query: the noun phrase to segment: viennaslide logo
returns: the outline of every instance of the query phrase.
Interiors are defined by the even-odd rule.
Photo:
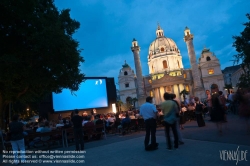
[[[247,158],[247,156],[248,150],[240,150],[239,147],[239,145],[236,150],[221,150],[220,153],[220,159],[224,161],[236,161],[236,165],[239,163],[237,162],[244,161],[248,161]]]

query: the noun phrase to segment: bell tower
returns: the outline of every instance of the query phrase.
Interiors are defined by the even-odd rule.
[[[132,50],[134,56],[134,60],[136,73],[137,93],[139,106],[140,105],[142,104],[145,103],[145,99],[146,97],[144,89],[144,84],[143,80],[141,64],[139,52],[140,52],[140,48],[136,39],[133,39],[132,44],[131,50]]]
[[[188,51],[189,58],[192,71],[193,82],[194,94],[196,96],[200,98],[200,99],[205,98],[205,90],[204,90],[201,78],[201,73],[198,66],[196,59],[196,57],[193,42],[193,38],[194,38],[193,34],[191,34],[190,30],[187,26],[184,31],[184,40],[186,43]]]

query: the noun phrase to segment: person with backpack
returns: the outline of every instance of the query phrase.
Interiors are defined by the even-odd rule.
[[[195,102],[195,111],[197,123],[199,127],[201,127],[205,126],[205,122],[202,115],[203,110],[205,107],[205,105],[204,104],[200,102],[198,97],[196,97],[194,98]]]
[[[165,101],[161,103],[160,107],[163,112],[164,116],[164,121],[165,131],[167,146],[168,150],[171,151],[177,149],[178,149],[179,141],[176,126],[176,120],[177,122],[176,114],[177,110],[178,112],[178,107],[176,103],[173,100],[172,102],[171,96],[169,93],[165,92],[163,98],[164,96]],[[174,137],[174,148],[172,148],[172,143],[170,137],[170,128],[172,129]]]
[[[220,96],[219,92],[218,85],[214,84],[211,85],[212,97],[212,111],[214,115],[214,121],[216,124],[218,130],[221,135],[222,132],[222,125],[224,121],[224,108],[222,108],[220,101]]]
[[[180,117],[181,109],[181,105],[180,101],[176,98],[176,94],[170,94],[171,96],[172,102],[173,100],[176,104],[178,109],[177,108],[176,116],[177,120],[176,123],[176,128],[178,136],[179,141],[179,145],[185,144],[184,143],[181,132],[180,131],[180,119],[181,115]]]

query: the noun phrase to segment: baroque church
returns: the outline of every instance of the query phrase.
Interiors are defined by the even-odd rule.
[[[149,75],[143,76],[142,71],[140,57],[140,47],[137,40],[133,39],[131,48],[134,57],[135,71],[131,68],[129,64],[125,63],[120,70],[118,79],[119,87],[120,100],[124,103],[130,102],[132,98],[137,98],[136,107],[137,107],[144,103],[147,96],[151,96],[155,99],[153,103],[157,105],[164,101],[163,94],[166,92],[176,94],[177,98],[183,101],[183,97],[179,94],[184,90],[188,91],[190,96],[196,96],[203,100],[206,98],[205,90],[210,90],[211,84],[216,84],[222,91],[225,84],[219,61],[213,52],[206,48],[203,49],[197,61],[193,43],[194,35],[190,33],[190,29],[186,27],[184,31],[184,41],[187,46],[190,65],[190,69],[184,69],[181,53],[176,44],[172,39],[164,36],[164,32],[159,23],[156,32],[156,38],[149,46],[148,55],[147,55],[149,71]]]

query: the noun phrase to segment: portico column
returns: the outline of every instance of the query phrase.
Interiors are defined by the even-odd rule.
[[[189,84],[188,83],[189,89],[189,94],[193,94],[193,90],[191,85]]]
[[[154,87],[153,89],[153,95],[155,103],[156,104],[157,103],[156,98],[156,91]]]
[[[177,84],[178,89],[178,93],[180,96],[180,84]]]
[[[159,104],[161,103],[161,97],[160,90],[160,86],[158,89],[159,101],[158,105]]]

